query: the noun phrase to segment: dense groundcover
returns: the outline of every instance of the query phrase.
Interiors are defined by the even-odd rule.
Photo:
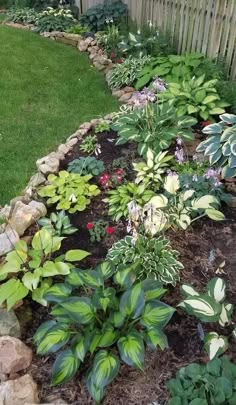
[[[90,65],[87,55],[78,53],[76,49],[53,42],[32,33],[7,27],[0,26],[0,95],[1,99],[0,106],[0,171],[1,175],[0,192],[0,204],[2,205],[22,191],[34,169],[36,160],[50,151],[78,128],[79,124],[90,119],[102,116],[117,109],[117,102],[111,95],[105,83],[104,77]]]

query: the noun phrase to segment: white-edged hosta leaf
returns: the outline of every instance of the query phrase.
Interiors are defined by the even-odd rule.
[[[211,204],[212,205],[214,203],[218,205],[219,203],[218,199],[215,197],[211,195],[205,195],[201,197],[193,200],[192,203],[192,207],[195,209],[205,209],[212,208]]]
[[[216,124],[211,124],[206,126],[202,131],[204,134],[210,135],[219,134],[222,132],[222,126],[218,123],[214,123]]]
[[[221,278],[219,277],[215,277],[209,281],[207,285],[208,289],[208,294],[216,300],[216,301],[220,303],[221,302],[225,299],[226,293],[226,284],[224,280]]]
[[[187,284],[183,284],[180,289],[182,294],[184,297],[195,296],[199,296],[199,294],[192,286]]]
[[[220,115],[220,119],[223,121],[227,124],[236,124],[236,115],[232,114],[227,113]]]
[[[125,337],[121,337],[118,341],[117,343],[121,359],[127,364],[134,367],[138,368],[142,370],[144,365],[144,348],[143,339],[141,335],[135,330],[129,332]]]
[[[80,363],[79,359],[75,356],[74,352],[70,349],[65,349],[67,350],[62,351],[57,357],[53,365],[52,370],[52,384],[54,385],[58,385],[66,382],[72,378],[76,373],[79,367]]]
[[[168,323],[172,316],[175,311],[175,309],[168,305],[160,301],[156,300],[152,300],[146,304],[141,318],[141,323],[148,328],[153,327],[162,328]]]
[[[221,221],[225,220],[225,218],[224,214],[220,211],[213,208],[209,208],[205,211],[207,215],[210,219],[217,221]]]
[[[233,305],[231,304],[222,304],[222,308],[219,320],[219,324],[223,327],[230,324],[231,323],[231,319],[233,311]]]
[[[211,332],[207,334],[206,335],[204,339],[204,348],[207,352],[211,361],[213,359],[217,356],[218,356],[226,351],[228,347],[228,339],[224,336],[219,335],[215,332]]]
[[[196,316],[198,318],[203,321],[207,322],[211,322],[218,321],[219,315],[221,311],[221,305],[215,301],[215,299],[207,295],[201,295],[197,296],[188,297],[183,301],[184,307],[181,304],[181,306],[188,314]]]
[[[145,304],[144,293],[141,282],[132,287],[128,290],[124,292],[120,300],[120,311],[121,313],[130,317],[133,319],[139,317],[143,310]]]
[[[44,354],[54,353],[63,347],[69,341],[70,337],[70,332],[67,326],[58,324],[56,324],[56,325],[49,329],[49,331],[44,335],[39,344],[37,348],[37,354],[46,355]]]
[[[146,331],[145,330],[144,337],[145,341],[148,347],[152,350],[156,350],[157,345],[158,346],[163,350],[168,347],[168,343],[167,338],[164,332],[160,329],[152,327]]]
[[[179,177],[178,175],[167,175],[164,184],[164,189],[171,194],[176,194],[177,190],[180,188],[180,184]]]
[[[94,320],[94,308],[93,306],[90,298],[84,297],[79,298],[77,297],[70,297],[59,303],[54,309],[58,309],[57,314],[58,315],[61,308],[61,313],[68,316],[71,319],[75,322],[79,323],[80,324],[88,324]],[[52,314],[54,314],[54,310],[53,308]]]
[[[119,357],[112,353],[105,350],[100,350],[95,356],[91,372],[91,376],[93,384],[98,387],[103,388],[110,384],[117,375],[119,371],[120,365]]]

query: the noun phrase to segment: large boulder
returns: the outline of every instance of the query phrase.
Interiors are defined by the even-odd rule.
[[[46,208],[43,203],[35,201],[31,201],[28,205],[25,204],[21,201],[17,201],[15,204],[13,211],[9,220],[9,222],[12,228],[17,232],[19,236],[22,236],[28,227],[35,223],[37,220],[43,216],[45,216],[47,212]]]
[[[6,335],[18,338],[21,336],[21,331],[19,322],[13,310],[8,311],[4,308],[0,308],[0,336],[6,336]]]
[[[19,239],[19,236],[17,232],[9,226],[8,225],[3,233],[0,233],[0,256],[2,256],[4,255],[13,249],[16,243]]]
[[[32,350],[29,348],[22,342],[18,339],[10,336],[4,336],[0,338],[0,374],[8,374],[15,373],[19,371],[27,369],[30,365],[32,360]]]
[[[37,386],[30,375],[27,374],[23,376],[14,380],[7,381],[0,384],[0,405],[17,405],[38,404],[39,402],[38,391]]]

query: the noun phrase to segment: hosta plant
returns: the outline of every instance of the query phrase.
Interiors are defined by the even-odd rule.
[[[72,161],[68,164],[68,171],[72,173],[77,173],[83,176],[92,174],[90,175],[96,176],[103,172],[105,168],[103,161],[99,160],[98,161],[95,157],[91,157],[90,156],[86,157],[81,157]]]
[[[80,150],[85,153],[89,154],[93,154],[97,155],[101,153],[101,148],[99,142],[98,144],[97,136],[95,135],[89,135],[84,138],[83,139],[80,146]]]
[[[61,244],[63,237],[53,236],[49,230],[44,228],[35,233],[30,248],[25,241],[21,240],[16,243],[14,250],[7,254],[4,262],[0,267],[0,306],[5,303],[9,311],[16,303],[27,296],[31,292],[33,300],[43,305],[47,305],[43,295],[48,288],[52,285],[53,277],[58,276],[63,276],[68,275],[73,267],[71,263],[80,261],[90,254],[82,250],[69,250],[66,254],[55,259],[51,256],[56,252],[60,250]]]
[[[180,369],[177,373],[176,377],[167,382],[167,386],[170,392],[170,397],[168,405],[234,405],[236,402],[236,365],[225,356],[224,357],[215,359],[205,364],[199,365],[201,364],[193,363]]]
[[[138,261],[139,264],[136,270],[136,274],[139,279],[156,279],[166,284],[170,283],[174,286],[179,279],[179,272],[183,269],[183,265],[177,260],[179,253],[171,248],[169,240],[161,237],[152,239],[139,234],[136,240],[129,236],[127,236],[114,244],[107,254],[107,259],[116,264],[122,263],[126,264]]]
[[[116,64],[114,68],[109,71],[108,76],[108,84],[111,89],[119,89],[126,86],[131,86],[136,81],[138,73],[149,60],[150,58],[147,56],[141,56],[137,58],[130,56],[120,64]]]
[[[101,120],[103,121],[99,121],[96,125],[95,127],[95,131],[96,135],[97,133],[101,133],[107,131],[111,130],[110,129],[110,125],[107,121]]]
[[[126,218],[128,215],[128,205],[131,201],[135,201],[142,206],[150,200],[155,194],[151,189],[146,188],[144,184],[138,185],[134,183],[130,182],[120,186],[113,190],[107,192],[108,197],[103,200],[104,202],[108,203],[109,207],[108,213],[113,219],[117,221],[122,218]]]
[[[135,181],[136,185],[141,183],[147,186],[152,186],[153,189],[158,190],[163,180],[163,176],[167,170],[170,162],[174,158],[170,155],[167,155],[168,151],[162,152],[157,153],[159,154],[154,154],[150,148],[147,150],[146,161],[142,161],[137,163],[133,163],[133,168],[136,173],[136,177]]]
[[[204,152],[205,155],[209,157],[209,161],[211,165],[215,165],[220,168],[222,168],[221,174],[223,178],[228,177],[236,177],[236,115],[230,114],[224,114],[220,116],[221,121],[217,123],[206,126],[203,130],[204,134],[208,135],[208,138],[200,144],[197,148],[197,152]]]
[[[198,78],[194,77],[190,80],[184,80],[179,83],[169,83],[166,91],[159,94],[159,102],[167,102],[171,101],[176,110],[178,118],[184,116],[187,114],[204,120],[208,120],[216,115],[223,114],[225,111],[224,107],[228,106],[229,104],[220,99],[216,89],[217,80],[204,81],[205,76],[203,75]]]
[[[34,8],[32,8],[26,7],[22,8],[13,7],[9,9],[7,15],[7,20],[12,21],[17,23],[30,24],[36,24],[38,16],[38,14]]]
[[[39,32],[63,31],[65,31],[72,27],[72,26],[76,24],[76,21],[73,16],[71,10],[61,8],[59,9],[53,9],[52,7],[48,7],[47,9],[41,12],[38,16],[36,24],[36,31]]]
[[[45,296],[46,301],[54,303],[51,313],[52,319],[42,324],[36,332],[34,339],[38,354],[45,355],[54,354],[60,350],[52,367],[52,384],[56,385],[64,383],[74,376],[82,363],[89,368],[86,377],[86,383],[90,394],[97,404],[101,402],[106,388],[116,377],[120,369],[121,361],[130,366],[143,370],[146,345],[154,351],[158,345],[163,349],[167,346],[167,338],[162,330],[169,321],[175,309],[160,301],[165,292],[160,282],[154,281],[135,282],[135,263],[129,266],[123,266],[118,270],[110,262],[104,262],[94,270],[73,270],[68,277],[64,290],[69,283],[74,290],[71,294],[64,295],[59,291],[54,289],[48,291]],[[78,289],[82,286],[87,295],[78,295]]]
[[[84,211],[91,201],[91,198],[96,196],[100,194],[100,191],[96,185],[88,183],[92,176],[92,175],[81,176],[81,175],[74,173],[70,173],[66,171],[60,171],[58,176],[51,174],[48,177],[48,184],[38,190],[38,195],[42,197],[47,198],[47,204],[50,205],[56,204],[56,210],[62,210],[69,211],[69,213],[74,213],[78,211]]]
[[[61,236],[65,236],[70,235],[76,232],[77,232],[77,228],[73,227],[70,221],[69,215],[68,217],[65,212],[63,210],[56,213],[55,212],[51,213],[50,217],[44,217],[39,220],[38,219],[38,224],[42,227],[47,229],[51,231],[52,235]]]
[[[167,103],[162,105],[149,103],[143,108],[134,110],[130,112],[121,114],[115,120],[112,126],[113,129],[118,132],[118,140],[115,144],[119,145],[124,144],[129,141],[137,142],[138,146],[138,153],[143,156],[145,156],[149,147],[156,154],[170,147],[171,143],[178,137],[187,141],[193,140],[194,136],[191,127],[197,123],[196,119],[191,117],[183,117],[179,118],[174,107]]]

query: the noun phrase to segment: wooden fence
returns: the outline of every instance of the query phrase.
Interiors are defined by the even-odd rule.
[[[170,32],[177,44],[179,53],[190,52],[201,52],[210,57],[223,56],[226,61],[230,78],[236,79],[236,0],[123,0],[128,6],[130,13],[130,17],[137,22],[140,26],[149,20],[155,25],[165,32]],[[101,0],[80,0],[81,4],[81,10],[84,11],[91,6],[104,2]]]

